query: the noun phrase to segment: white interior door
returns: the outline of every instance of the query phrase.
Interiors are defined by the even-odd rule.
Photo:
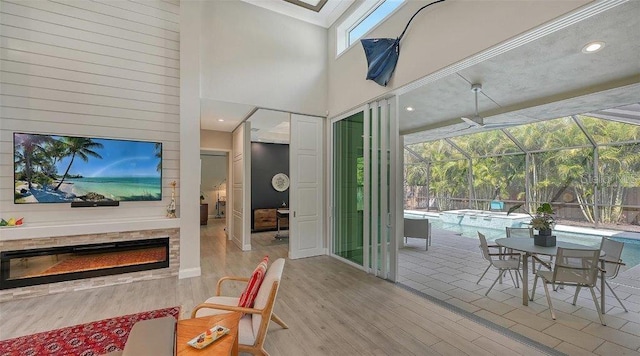
[[[250,122],[245,122],[233,131],[232,140],[232,178],[230,204],[232,212],[231,223],[229,227],[231,239],[236,245],[244,251],[251,250],[250,211],[251,203],[250,199],[251,195],[250,148]]]
[[[289,229],[290,229],[289,258],[294,259],[327,254],[323,242],[323,232],[324,226],[322,210],[323,206],[323,172],[322,168],[323,162],[323,118],[292,114],[290,125],[290,169],[291,173]]]

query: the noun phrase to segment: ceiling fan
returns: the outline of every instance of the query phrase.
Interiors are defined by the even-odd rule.
[[[492,123],[487,124],[484,122],[484,118],[479,115],[478,108],[478,93],[482,91],[482,85],[478,83],[471,84],[471,91],[474,92],[475,100],[475,114],[471,117],[460,117],[463,121],[471,125],[471,127],[475,127],[491,129],[496,129],[514,126],[518,123]]]

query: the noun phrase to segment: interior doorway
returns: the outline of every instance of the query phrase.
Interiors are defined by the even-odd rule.
[[[202,187],[203,201],[208,207],[201,207],[208,212],[203,220],[209,220],[219,214],[212,210],[217,206],[226,216],[226,234],[236,247],[244,251],[252,251],[252,232],[266,232],[273,243],[286,244],[292,259],[326,254],[324,195],[325,184],[324,169],[324,137],[326,133],[326,117],[300,114],[263,108],[249,108],[245,105],[227,105],[231,103],[217,103],[214,108],[203,107],[205,112],[211,113],[215,111],[216,115],[203,114],[207,119],[216,118],[217,122],[227,122],[225,113],[232,117],[242,112],[245,119],[233,128],[230,136],[216,134],[209,153],[221,147],[226,147],[228,165],[226,187],[226,201],[218,202],[216,192],[216,202],[211,204],[207,185]],[[213,126],[210,121],[204,120],[202,127],[206,131]]]
[[[227,212],[227,206],[228,188],[229,174],[229,156],[228,152],[222,151],[202,150],[200,155],[201,163],[200,202],[200,225],[207,225],[211,219],[221,219],[226,222]]]
[[[250,167],[251,207],[250,211],[251,229],[251,244],[257,244],[263,246],[289,244],[290,232],[289,228],[290,186],[290,113],[279,111],[260,109],[252,114],[247,121],[250,125],[251,138],[250,153],[251,160]]]
[[[324,152],[323,134],[324,128],[324,118],[273,110],[259,109],[249,119],[246,127],[250,132],[251,140],[249,177],[250,185],[252,231],[268,229],[275,230],[271,243],[277,243],[277,240],[288,239],[289,258],[294,259],[326,254],[323,213],[324,197],[323,156]]]

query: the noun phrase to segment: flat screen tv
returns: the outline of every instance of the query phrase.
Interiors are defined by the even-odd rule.
[[[13,139],[14,147],[14,181],[15,185],[14,204],[35,203],[65,203],[83,201],[156,201],[162,199],[162,143],[85,137],[64,136],[26,133],[14,133]]]

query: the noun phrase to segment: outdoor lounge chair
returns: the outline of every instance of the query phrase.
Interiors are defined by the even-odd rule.
[[[414,219],[404,217],[404,229],[405,243],[407,242],[407,238],[418,238],[425,239],[426,246],[425,250],[428,250],[428,248],[431,244],[431,224],[428,219]]]
[[[495,200],[490,202],[490,211],[504,211],[504,202],[500,201],[495,201]]]

